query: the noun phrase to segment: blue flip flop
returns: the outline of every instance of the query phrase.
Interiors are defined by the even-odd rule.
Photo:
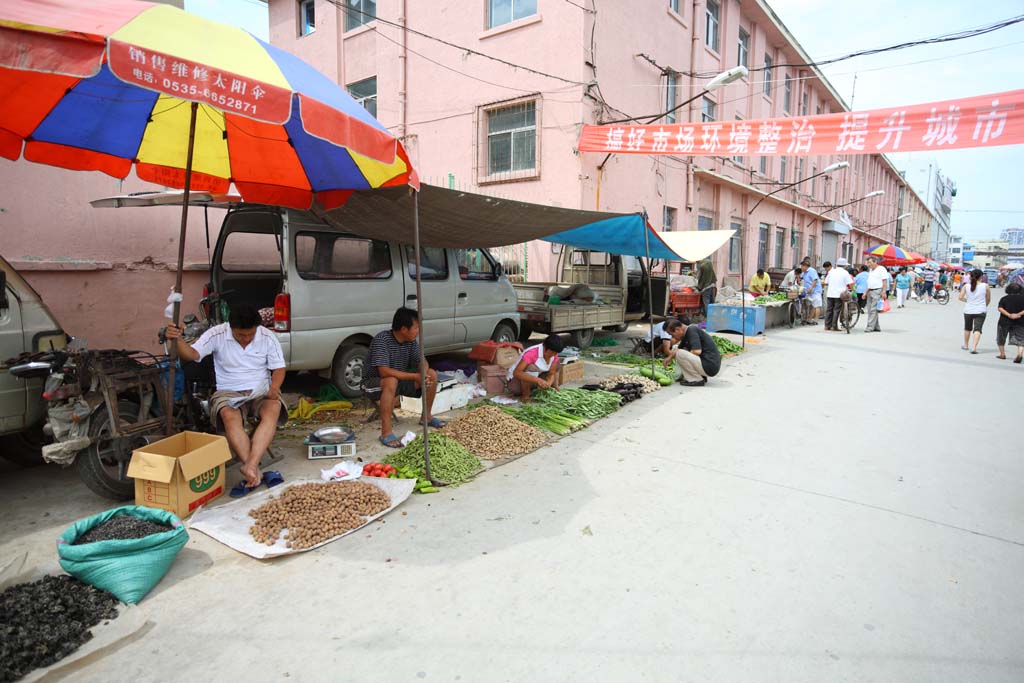
[[[446,426],[447,422],[438,418],[434,417],[426,424],[430,427],[437,428],[442,428]]]
[[[271,470],[263,473],[262,482],[264,484],[269,488],[276,486],[284,482],[284,479],[280,472]]]
[[[397,449],[402,448],[401,441],[393,434],[389,434],[378,438],[380,443],[390,448]]]
[[[244,496],[259,487],[259,483],[255,486],[249,487],[243,479],[233,487],[229,493],[230,498],[239,498]]]

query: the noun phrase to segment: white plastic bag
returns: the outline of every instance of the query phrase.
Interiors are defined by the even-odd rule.
[[[325,481],[341,481],[357,479],[362,475],[362,464],[352,461],[341,461],[327,469],[321,470],[321,479]]]

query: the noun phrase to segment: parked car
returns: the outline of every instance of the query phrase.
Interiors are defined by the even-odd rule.
[[[40,296],[8,262],[0,256],[0,361],[14,358],[26,352],[35,352],[64,348],[67,341],[65,333]],[[43,379],[20,379],[12,375],[6,367],[0,366],[0,454],[12,461],[25,465],[41,463],[42,425],[46,405],[42,395]]]
[[[230,305],[245,302],[262,309],[273,308],[273,327],[282,345],[288,369],[317,371],[330,376],[345,396],[358,397],[368,345],[375,334],[389,328],[394,311],[401,306],[416,307],[415,264],[413,246],[364,238],[341,231],[309,213],[280,207],[245,204],[233,207],[225,216],[213,256],[210,281],[206,291]],[[485,249],[421,248],[424,350],[429,354],[464,348],[486,340],[515,341],[519,328],[516,293],[502,269]],[[222,316],[215,306],[209,317],[216,322]]]

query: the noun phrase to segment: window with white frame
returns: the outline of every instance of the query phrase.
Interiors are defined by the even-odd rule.
[[[715,52],[719,52],[720,47],[719,42],[719,34],[720,10],[719,3],[714,0],[706,0],[706,8],[705,15],[706,19],[705,34],[705,44]]]
[[[768,250],[768,245],[770,229],[769,224],[761,223],[759,225],[758,241],[757,264],[757,268],[767,268]]]
[[[802,260],[799,253],[801,245],[801,236],[799,231],[794,228],[791,232],[791,236],[790,240],[792,251],[792,262],[797,265]]]
[[[805,91],[802,95],[801,106],[801,116],[807,116],[809,109],[809,93]]]
[[[808,254],[807,254],[810,258],[813,266],[819,265],[819,256],[816,252],[816,237],[812,235],[808,239]]]
[[[784,88],[783,111],[784,114],[789,115],[791,110],[792,90],[792,78],[787,74],[784,78]]]
[[[729,242],[728,271],[737,273],[740,269],[741,256],[742,224],[737,222],[730,222],[730,229],[734,231]]]
[[[680,11],[680,4],[679,0],[669,0],[669,6],[671,10],[677,13],[681,12]]]
[[[787,157],[783,156],[780,159],[780,170],[779,179],[780,183],[786,183],[786,179],[787,175],[786,173],[787,169]]]
[[[795,180],[802,180],[806,177],[804,175],[805,163],[805,157],[799,157],[798,162],[797,175]]]
[[[676,106],[678,78],[677,74],[673,73],[666,74],[666,88],[665,111],[670,112],[664,117],[667,124],[675,124],[677,121],[677,116],[678,112],[672,111]]]
[[[662,229],[667,232],[675,230],[677,215],[677,208],[665,205],[663,208],[663,214]]]
[[[537,14],[537,0],[488,0],[488,28],[495,28]]]
[[[767,97],[771,98],[772,88],[772,78],[773,60],[771,56],[765,54],[764,59],[764,68],[763,72],[764,76],[763,87],[763,94]]]
[[[372,116],[376,117],[377,111],[377,77],[373,77],[346,85],[346,89],[356,102],[364,107]]]
[[[299,0],[298,4],[299,24],[299,37],[309,35],[315,31],[315,0]]]
[[[507,173],[517,173],[537,169],[537,146],[536,101],[526,101],[507,106],[492,108],[485,111],[486,147],[486,175],[491,176]]]
[[[376,19],[376,4],[375,0],[342,0],[345,14],[345,32],[350,31],[368,23]]]
[[[707,122],[714,121],[716,116],[716,105],[714,101],[705,96],[702,99],[702,122]]]
[[[785,241],[786,229],[781,227],[776,230],[775,244],[774,267],[779,268],[783,268],[783,257]]]
[[[740,66],[749,67],[750,34],[742,28],[740,28],[738,33],[737,52],[737,65]]]
[[[764,156],[761,156],[759,162],[759,172],[763,175],[768,175],[768,157]]]

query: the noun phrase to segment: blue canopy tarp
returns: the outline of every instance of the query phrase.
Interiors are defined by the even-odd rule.
[[[729,230],[705,231],[685,231],[660,233],[654,230],[641,214],[630,214],[600,220],[583,226],[544,237],[544,241],[570,246],[577,248],[622,255],[641,256],[671,261],[697,261],[713,253],[728,241],[735,231]]]

